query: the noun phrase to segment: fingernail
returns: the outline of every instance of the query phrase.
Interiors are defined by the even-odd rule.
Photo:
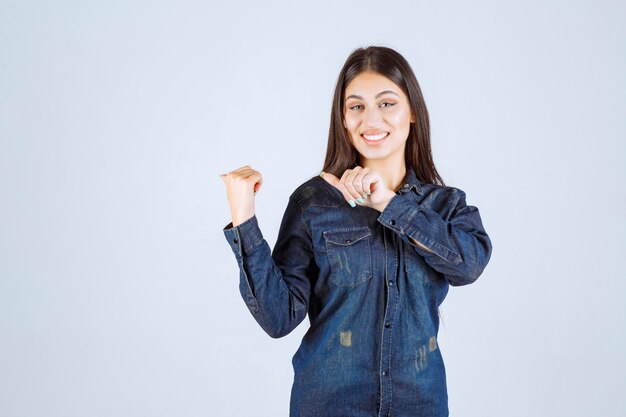
[[[363,195],[365,196],[362,196],[363,200],[367,199],[367,195]]]
[[[358,200],[356,201],[360,201],[358,202],[362,203],[364,202],[364,199],[361,197],[360,197],[356,199]]]
[[[356,205],[354,201],[355,200],[349,200],[349,203],[353,208],[357,206]]]

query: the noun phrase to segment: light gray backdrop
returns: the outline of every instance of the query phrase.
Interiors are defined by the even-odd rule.
[[[626,11],[623,1],[510,1],[302,2],[298,5],[275,2],[137,1],[0,1],[0,417],[139,416],[287,416],[292,376],[291,360],[308,325],[308,317],[291,335],[275,340],[266,335],[251,317],[238,292],[238,268],[221,229],[231,220],[224,185],[218,175],[247,164],[263,173],[264,183],[255,202],[262,232],[272,248],[289,193],[323,166],[333,86],[343,62],[354,48],[374,44],[395,47],[413,65],[431,114],[434,159],[447,184],[466,190],[469,204],[477,205],[494,246],[491,262],[475,285],[452,288],[442,307],[443,321],[439,336],[447,368],[451,416],[469,417],[584,416],[623,416],[626,412],[625,262],[626,234],[625,152],[626,114]]]

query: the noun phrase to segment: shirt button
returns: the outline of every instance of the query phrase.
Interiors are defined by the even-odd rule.
[[[392,226],[393,225],[397,224],[396,223],[396,222],[393,218],[391,221]]]
[[[387,371],[383,371],[382,374],[384,376],[386,376],[388,374]]]
[[[391,323],[390,322],[386,322],[385,324],[385,328],[389,328],[391,327]]]
[[[409,184],[404,184],[404,188],[409,188]]]
[[[234,243],[238,243],[238,239],[236,237],[233,241]]]
[[[391,286],[395,285],[394,284],[394,281],[389,281],[388,285]]]

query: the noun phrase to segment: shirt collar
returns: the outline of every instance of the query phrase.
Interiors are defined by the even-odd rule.
[[[423,193],[421,184],[417,178],[414,170],[412,166],[407,166],[407,170],[399,191],[402,194],[410,190],[414,190],[417,194],[421,195]]]

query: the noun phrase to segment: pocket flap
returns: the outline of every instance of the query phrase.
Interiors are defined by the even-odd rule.
[[[362,227],[358,227],[335,229],[322,232],[324,237],[327,242],[339,245],[351,245],[358,241],[371,235],[371,232],[368,226],[364,226]]]

